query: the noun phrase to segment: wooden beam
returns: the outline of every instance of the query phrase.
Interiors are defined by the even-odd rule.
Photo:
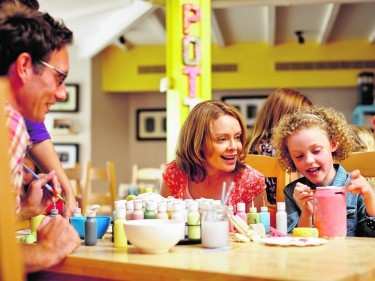
[[[299,5],[322,4],[333,3],[344,4],[348,4],[352,3],[355,4],[369,2],[373,2],[373,0],[329,0],[331,1],[325,0],[212,0],[211,3],[212,8],[216,9],[221,8],[227,8],[245,6],[286,6]]]
[[[109,11],[122,8],[131,5],[132,0],[113,0],[109,1],[96,2],[90,5],[89,1],[85,4],[81,3],[76,4],[74,9],[68,4],[60,10],[54,9],[56,3],[53,1],[41,1],[41,11],[55,10],[53,16],[62,18],[66,21],[74,20],[76,19],[80,19],[98,14]]]
[[[160,20],[155,14],[151,14],[148,18],[149,21],[150,19],[151,24],[149,25],[153,33],[153,34],[157,35],[160,39],[164,40],[165,43],[166,39],[166,30],[164,26]]]
[[[325,17],[323,21],[322,28],[317,40],[319,44],[325,44],[327,41],[331,33],[333,27],[336,21],[341,5],[342,4],[336,4],[330,3],[332,4],[328,4],[328,5]]]
[[[140,22],[146,17],[153,13],[157,7],[151,5],[151,4],[141,1],[136,1],[130,6],[121,8],[114,12],[111,17],[107,18],[106,20],[95,33],[89,35],[89,37],[77,39],[79,48],[79,56],[83,58],[88,58],[93,57],[114,41],[128,30],[136,25]]]
[[[212,37],[213,41],[217,43],[222,48],[226,46],[226,43],[222,34],[217,18],[213,9],[211,9],[211,27]]]
[[[274,6],[267,6],[266,9],[266,25],[267,39],[268,43],[270,46],[274,46],[275,45],[275,41],[276,23],[276,7]]]
[[[372,44],[375,42],[375,28],[372,33],[370,35],[368,39],[371,45]]]

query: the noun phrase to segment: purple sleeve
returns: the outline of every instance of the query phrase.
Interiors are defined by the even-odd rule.
[[[44,123],[36,123],[29,120],[25,120],[27,128],[31,141],[34,143],[40,142],[49,139],[51,139],[50,135],[47,130]]]

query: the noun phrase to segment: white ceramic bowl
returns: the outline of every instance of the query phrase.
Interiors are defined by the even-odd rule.
[[[126,221],[124,224],[125,231],[127,238],[131,244],[140,249],[142,252],[155,254],[162,253],[166,253],[181,240],[184,232],[184,223],[179,221],[171,220],[147,219],[142,220],[134,220]]]

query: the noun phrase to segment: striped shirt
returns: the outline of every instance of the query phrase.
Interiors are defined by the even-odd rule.
[[[17,111],[7,102],[5,102],[5,108],[6,126],[8,130],[8,137],[10,145],[8,150],[10,157],[11,181],[12,181],[13,189],[16,199],[16,207],[18,212],[20,205],[20,196],[19,196],[22,185],[23,168],[22,164],[25,156],[27,148],[30,142],[25,123],[24,119],[21,114]]]

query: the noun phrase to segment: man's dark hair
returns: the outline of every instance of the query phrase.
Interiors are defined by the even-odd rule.
[[[66,45],[72,43],[73,35],[71,31],[66,27],[62,21],[58,21],[54,19],[47,13],[42,13],[16,3],[10,4],[5,3],[1,5],[0,22],[0,76],[7,75],[10,66],[18,57],[22,53],[27,53],[31,56],[33,64],[37,71],[37,66],[40,60],[49,61],[50,56],[53,51],[59,50]]]
[[[38,10],[40,6],[38,0],[0,0],[0,5],[4,3],[14,3],[12,4],[19,3],[25,5],[30,8],[34,10]]]
[[[38,0],[21,0],[22,3],[27,6],[35,10],[38,10],[39,8],[39,4]]]

